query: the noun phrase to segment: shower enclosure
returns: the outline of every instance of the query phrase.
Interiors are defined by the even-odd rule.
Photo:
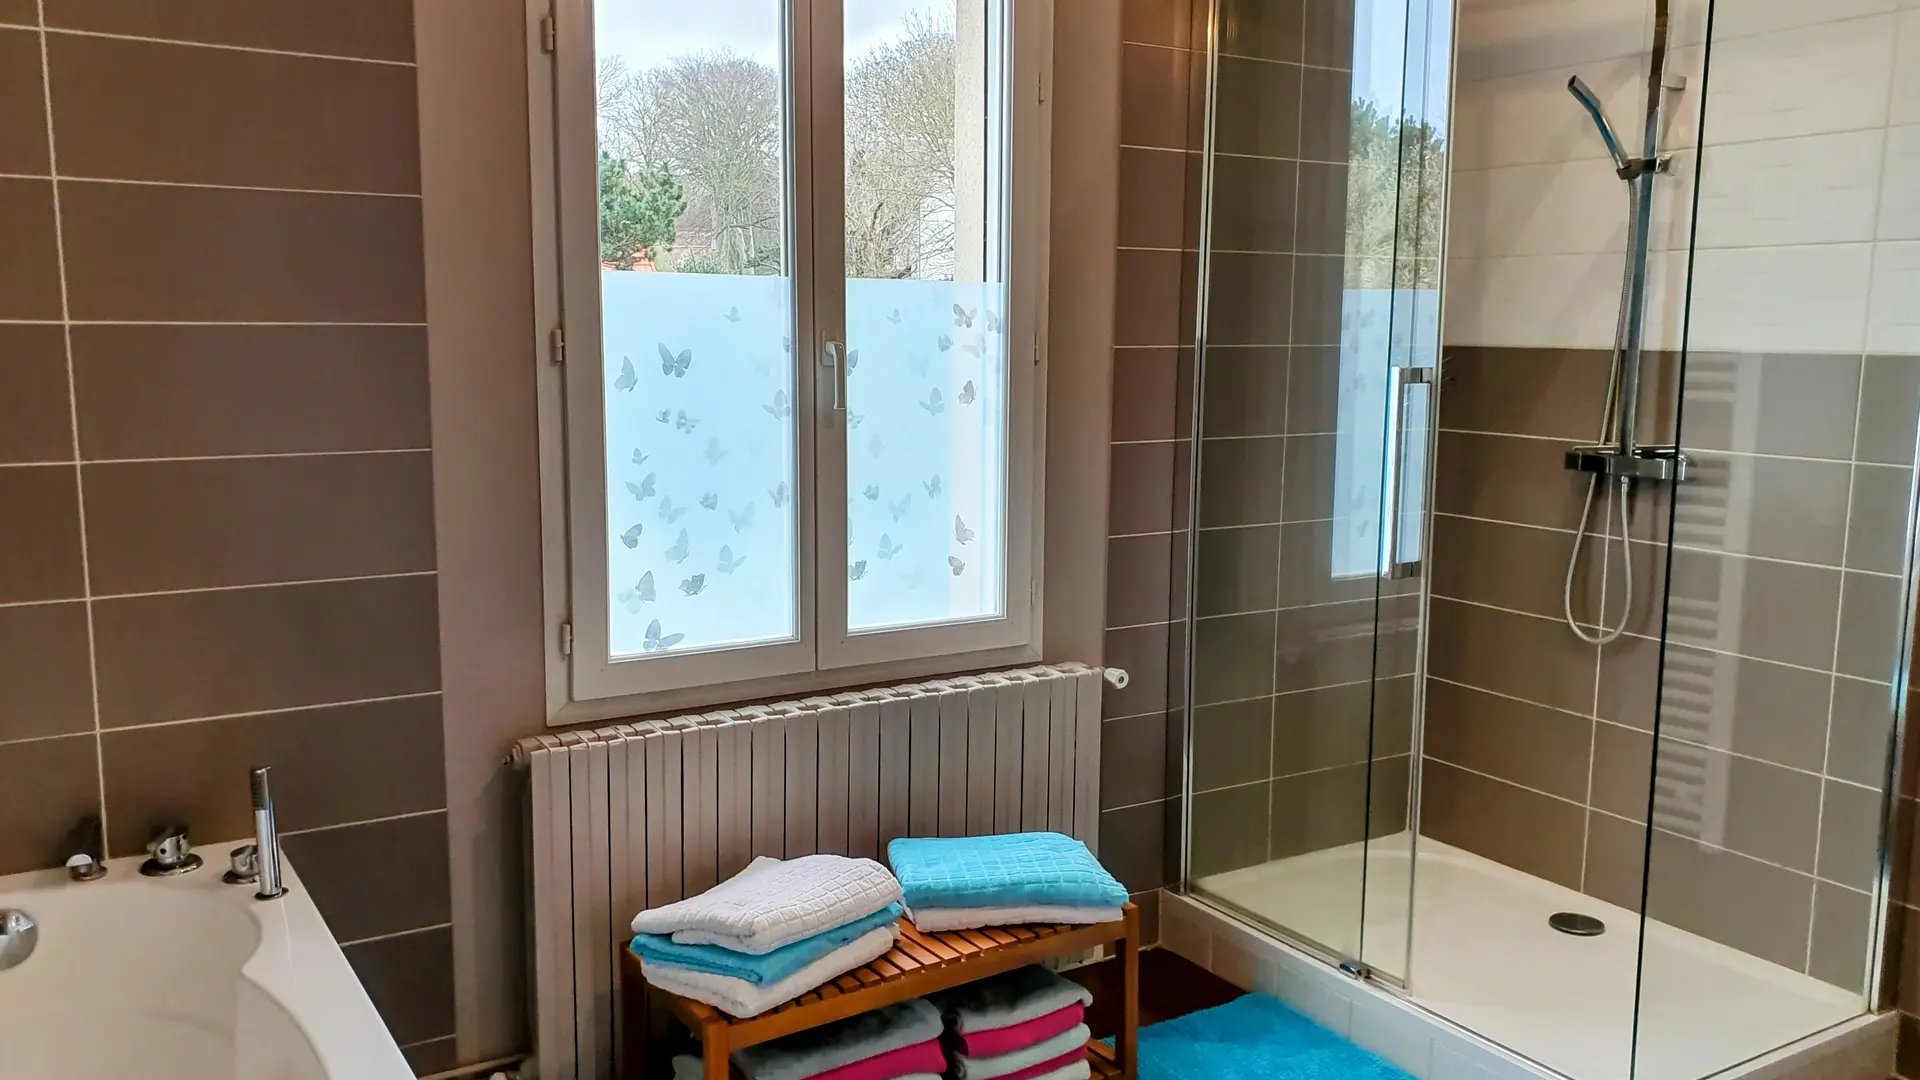
[[[1920,379],[1920,9],[1611,0],[1210,0],[1196,21],[1206,58],[1193,286],[1195,347],[1186,639],[1175,646],[1187,721],[1181,881],[1186,894],[1544,1068],[1580,1080],[1706,1078],[1891,1004],[1885,929],[1907,838],[1894,830],[1911,647],[1915,445]]]

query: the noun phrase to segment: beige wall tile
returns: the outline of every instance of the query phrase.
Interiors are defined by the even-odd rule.
[[[91,674],[86,612],[81,602],[0,606],[0,688],[0,742],[86,731],[93,729]]]
[[[84,595],[85,581],[79,533],[79,504],[74,467],[50,465],[0,467],[0,574],[0,603],[71,598]]]
[[[72,340],[82,450],[89,460],[108,459],[426,448],[430,443],[425,328],[350,326],[119,326],[74,326]]]
[[[0,463],[71,461],[74,455],[70,417],[66,359],[62,328],[58,325],[16,324],[0,326]]]
[[[59,260],[54,221],[52,187],[50,181],[0,177],[0,235],[8,239],[0,248],[0,319],[59,320],[62,314],[60,292]]]
[[[85,35],[53,34],[47,40],[61,171],[67,176],[345,191],[415,193],[419,191],[417,108],[412,67],[197,47]]]
[[[95,593],[102,595],[419,572],[435,567],[431,454],[422,452],[245,458],[87,465],[84,469],[88,503],[89,556]]]
[[[61,186],[64,246],[71,309],[76,319],[142,321],[420,322],[425,316],[419,200],[366,196],[70,182]]]
[[[0,173],[48,175],[48,143],[39,34],[24,30],[0,29],[0,101],[6,102],[6,108],[0,111]],[[29,4],[28,21],[32,21],[33,14]]]
[[[280,827],[292,831],[440,809],[445,805],[440,701],[436,696],[319,708],[105,732],[101,740],[113,853],[140,851],[153,827],[168,818],[188,821],[200,843],[235,839],[253,832],[246,772],[255,765],[272,765]]]
[[[260,5],[244,0],[173,0],[162,9],[142,0],[46,0],[45,9],[48,26],[166,39],[409,62],[413,61],[412,12],[385,0],[339,0],[321,5]]]
[[[60,850],[61,841],[87,816],[100,814],[95,762],[95,739],[89,735],[0,745],[0,814],[9,824],[0,834],[0,874],[11,874],[58,865],[73,852]]]
[[[436,581],[429,576],[171,594],[100,601],[94,606],[101,723],[110,727],[427,692],[439,688]]]

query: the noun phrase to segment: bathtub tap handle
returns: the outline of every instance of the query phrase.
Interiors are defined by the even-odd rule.
[[[71,879],[76,882],[90,882],[103,878],[107,872],[104,862],[104,846],[101,822],[97,816],[89,815],[76,826],[69,839],[70,846],[75,852],[64,862]]]
[[[160,828],[146,846],[150,857],[141,865],[140,872],[146,876],[170,876],[187,873],[197,869],[203,864],[201,856],[194,854],[184,825],[173,823]]]

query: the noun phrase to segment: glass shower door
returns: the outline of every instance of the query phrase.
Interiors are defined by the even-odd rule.
[[[1430,72],[1430,53],[1443,70],[1450,33],[1421,0],[1358,4],[1350,22],[1334,27],[1295,12],[1302,25],[1278,28],[1266,4],[1218,0],[1213,10],[1199,307],[1186,882],[1190,890],[1326,956],[1398,981],[1406,970],[1412,858],[1409,819],[1429,433],[1437,330],[1440,134],[1427,112],[1445,104],[1445,79]]]

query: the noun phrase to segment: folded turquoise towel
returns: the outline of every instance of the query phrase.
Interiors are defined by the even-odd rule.
[[[1116,907],[1128,901],[1127,891],[1098,861],[1082,842],[1058,833],[1040,832],[953,838],[898,838],[889,843],[888,857],[909,909],[1031,906]]]
[[[715,945],[675,943],[669,935],[640,934],[633,937],[630,947],[634,953],[649,962],[740,979],[756,986],[779,982],[824,956],[877,928],[887,926],[899,918],[903,906],[894,903],[869,916],[791,943],[764,954],[746,954]]]

